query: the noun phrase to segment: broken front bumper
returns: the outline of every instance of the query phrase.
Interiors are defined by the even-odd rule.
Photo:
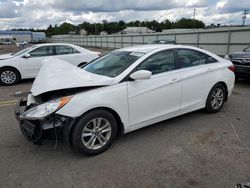
[[[19,123],[20,128],[22,133],[26,139],[30,142],[34,144],[40,144],[45,137],[46,139],[46,133],[52,130],[55,135],[55,139],[62,138],[68,145],[70,142],[70,131],[75,121],[75,119],[69,117],[57,115],[54,113],[44,119],[40,120],[30,120],[26,119],[21,115],[27,110],[28,110],[27,104],[27,100],[25,99],[21,99],[17,102],[15,110],[15,116]]]

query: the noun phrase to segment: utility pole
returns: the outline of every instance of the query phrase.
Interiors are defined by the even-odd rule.
[[[196,13],[196,8],[194,8],[193,23],[193,29],[195,27],[195,23]]]
[[[245,25],[245,21],[247,17],[248,11],[249,10],[244,10],[243,13],[242,19],[243,21],[243,25],[242,23],[243,27]]]
[[[97,31],[96,22],[95,23],[95,35],[97,35]]]
[[[194,8],[194,14],[193,18],[195,21],[196,15],[196,8]]]

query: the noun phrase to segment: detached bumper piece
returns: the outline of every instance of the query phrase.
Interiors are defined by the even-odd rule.
[[[29,109],[28,108],[26,104],[27,104],[27,100],[23,99],[20,99],[16,105],[15,112],[15,116],[19,123],[20,128],[23,135],[29,142],[37,145],[42,144],[42,141],[46,138],[51,138],[56,139],[63,138],[63,139],[68,145],[69,141],[69,136],[70,130],[74,122],[74,119],[68,117],[60,116],[54,114],[42,120],[33,120],[23,119],[22,117],[22,113]]]

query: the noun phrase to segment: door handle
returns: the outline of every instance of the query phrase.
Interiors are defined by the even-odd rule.
[[[207,68],[207,72],[210,72],[214,69],[211,68]]]
[[[178,82],[180,80],[177,78],[173,78],[170,82],[170,84],[172,84]]]

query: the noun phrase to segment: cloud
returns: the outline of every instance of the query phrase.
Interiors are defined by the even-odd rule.
[[[93,23],[96,22],[102,22],[103,20],[112,21],[117,21],[122,20],[127,21],[142,20],[140,21],[151,20],[163,21],[167,19],[175,21],[183,17],[193,18],[193,8],[196,7],[196,18],[201,20],[208,24],[214,23],[229,24],[230,22],[234,24],[240,24],[241,22],[242,12],[237,12],[244,7],[250,7],[250,1],[244,0],[164,0],[101,0],[75,0],[73,1],[67,0],[0,0],[0,29],[25,28],[47,28],[51,24],[53,25],[62,23],[66,21],[74,24],[78,24],[85,21]],[[249,19],[248,18],[246,24],[250,24]]]
[[[20,7],[16,5],[13,1],[9,0],[5,1],[0,1],[0,18],[13,18],[21,15]]]
[[[224,13],[233,13],[245,10],[250,8],[250,1],[248,0],[219,0],[216,5],[216,8],[219,12]]]
[[[197,6],[195,7],[206,6],[208,1],[204,0],[83,0],[74,0],[73,3],[69,0],[61,0],[59,4],[57,0],[43,0],[42,2],[43,4],[54,8],[59,10],[77,12],[89,11],[94,12],[111,12],[125,10],[145,11],[160,10],[167,10],[175,8],[184,7],[190,7]],[[39,4],[40,0],[25,0],[26,4]]]

